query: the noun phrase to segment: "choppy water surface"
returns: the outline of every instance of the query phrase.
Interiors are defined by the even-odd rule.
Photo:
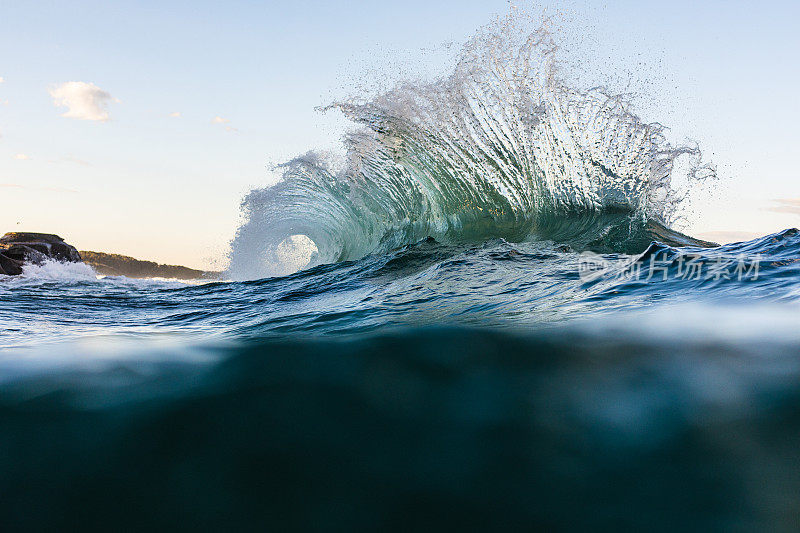
[[[431,326],[473,327],[526,332],[548,327],[574,327],[627,310],[631,312],[663,307],[663,313],[670,314],[669,307],[682,305],[737,306],[784,304],[792,310],[798,297],[800,237],[795,229],[756,240],[713,248],[675,247],[655,242],[639,255],[581,253],[551,242],[510,243],[498,239],[477,244],[447,245],[428,240],[358,260],[318,266],[288,276],[243,282],[223,282],[188,285],[173,281],[98,278],[85,266],[52,265],[50,274],[36,268],[26,277],[5,280],[0,288],[4,313],[0,323],[3,347],[30,346],[83,336],[170,334],[227,340],[270,338],[290,335],[300,338],[348,336]]]

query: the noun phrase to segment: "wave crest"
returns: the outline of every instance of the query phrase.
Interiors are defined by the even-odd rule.
[[[530,32],[513,15],[481,30],[464,47],[452,74],[430,83],[405,83],[368,102],[350,101],[331,104],[361,128],[345,135],[346,163],[338,170],[323,157],[312,152],[279,166],[283,176],[275,186],[253,191],[242,202],[246,220],[232,243],[230,275],[241,279],[287,274],[305,266],[355,259],[431,237],[443,242],[502,238],[513,242],[529,238],[590,242],[622,226],[631,234],[653,222],[664,226],[673,220],[683,195],[672,185],[676,159],[686,156],[693,158],[689,178],[713,174],[713,167],[700,165],[700,150],[692,146],[674,146],[666,140],[664,125],[644,122],[631,111],[627,98],[599,88],[581,90],[570,86],[560,74],[557,42],[545,26]],[[306,265],[282,261],[278,250],[296,236],[306,236],[314,245]]]

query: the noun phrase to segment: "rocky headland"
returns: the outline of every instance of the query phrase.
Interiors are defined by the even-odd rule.
[[[0,275],[15,276],[22,275],[25,264],[41,264],[50,261],[77,263],[82,262],[92,267],[98,275],[113,276],[124,276],[132,278],[164,278],[186,280],[217,279],[221,276],[219,272],[207,272],[174,265],[165,265],[149,261],[142,261],[128,256],[88,251],[79,251],[57,235],[40,233],[12,232],[0,237]]]
[[[145,261],[122,255],[88,251],[80,251],[83,262],[91,266],[98,274],[108,276],[123,276],[131,278],[163,278],[183,280],[218,279],[221,273],[197,270],[182,266],[161,264],[149,261]]]
[[[66,243],[60,236],[49,234],[13,232],[6,234],[0,238],[0,274],[14,276],[23,274],[23,266],[28,263],[41,264],[49,260],[64,262],[81,262],[82,258],[77,249]]]

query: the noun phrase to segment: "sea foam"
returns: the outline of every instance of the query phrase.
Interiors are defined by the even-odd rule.
[[[23,267],[23,273],[21,279],[27,281],[34,280],[41,281],[76,282],[97,281],[98,277],[96,273],[90,266],[82,263],[51,261],[40,264],[28,264]]]

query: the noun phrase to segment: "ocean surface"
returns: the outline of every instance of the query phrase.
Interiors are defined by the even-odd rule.
[[[230,267],[223,281],[188,283],[98,276],[86,265],[51,263],[28,267],[22,277],[0,277],[0,529],[21,531],[115,529],[368,531],[491,530],[794,531],[800,520],[800,234],[795,228],[743,243],[715,246],[670,229],[679,218],[686,192],[715,174],[696,146],[672,146],[661,125],[641,122],[621,95],[570,86],[559,69],[552,35],[543,30],[522,32],[507,20],[481,30],[465,47],[453,73],[433,81],[404,84],[374,99],[333,104],[356,124],[344,140],[344,161],[310,152],[280,167],[281,181],[250,193],[242,204],[246,220],[231,243]]]

